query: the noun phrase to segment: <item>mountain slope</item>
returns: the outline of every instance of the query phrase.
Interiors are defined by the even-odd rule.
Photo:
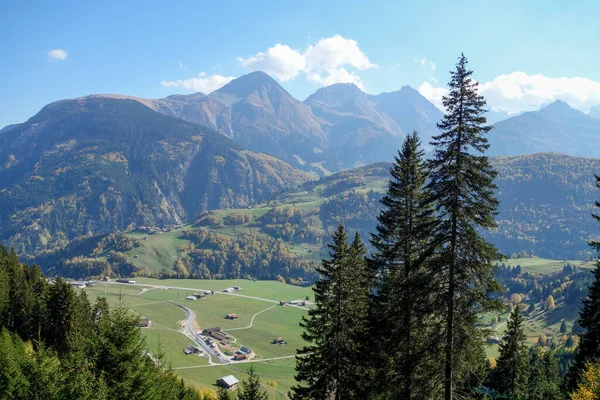
[[[375,162],[392,160],[407,132],[418,130],[427,145],[431,136],[437,132],[436,124],[441,118],[441,112],[417,91],[406,86],[398,91],[375,96],[366,94],[352,84],[337,84],[320,89],[304,102],[298,101],[268,75],[262,72],[254,72],[237,78],[211,94],[173,95],[164,99],[150,100],[117,95],[111,96],[136,100],[158,112],[209,127],[254,151],[263,152],[279,158],[299,168],[325,175],[338,171]]]
[[[242,146],[215,132],[195,124],[158,113],[134,100],[94,96],[86,98],[58,102],[47,106],[28,121],[0,135],[0,238],[21,252],[33,254],[62,245],[79,236],[92,235],[140,225],[158,225],[177,224],[208,209],[231,207],[244,207],[256,201],[264,200],[273,194],[315,178],[272,157],[247,151]]]
[[[497,196],[500,201],[497,232],[485,232],[485,236],[507,255],[524,250],[544,258],[561,259],[581,259],[587,255],[592,255],[587,245],[589,240],[598,236],[597,223],[591,219],[594,201],[600,198],[600,194],[595,187],[594,174],[600,171],[600,159],[573,157],[549,153],[512,157],[492,157],[490,161],[499,174],[496,183],[498,187]],[[271,216],[255,219],[250,226],[260,228],[262,233],[284,235],[291,244],[306,249],[312,248],[313,252],[304,254],[310,257],[341,221],[350,229],[357,229],[366,237],[374,230],[380,206],[379,200],[386,189],[390,163],[379,163],[338,173],[300,187],[277,196],[269,202],[253,207],[253,215],[264,213]],[[218,215],[225,219],[229,215],[246,212],[243,210],[223,210]],[[297,212],[284,211],[293,207]],[[292,236],[283,233],[294,231]]]
[[[529,154],[539,152],[555,152],[574,156],[593,157],[600,157],[600,152],[597,143],[600,138],[600,120],[589,116],[572,108],[567,104],[559,100],[538,111],[525,113],[496,123],[489,136],[491,144],[489,155],[496,155],[511,156]]]
[[[339,160],[342,166],[358,166],[392,159],[407,133],[418,130],[427,149],[431,138],[437,131],[436,123],[442,118],[442,113],[417,91],[407,86],[398,91],[373,96],[362,91],[353,84],[335,84],[320,89],[305,100],[305,104],[309,105],[317,116],[329,122],[331,126],[329,132],[330,146],[326,153],[329,158]],[[341,168],[332,166],[333,171]]]

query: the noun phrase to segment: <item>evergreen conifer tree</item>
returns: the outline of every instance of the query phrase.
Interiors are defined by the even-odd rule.
[[[513,308],[510,318],[507,323],[507,329],[499,349],[500,355],[497,361],[497,366],[493,374],[493,378],[494,388],[500,393],[507,394],[515,398],[520,398],[524,396],[527,391],[528,372],[529,368],[528,359],[528,353],[523,325],[524,318],[520,310],[520,306],[517,303]]]
[[[574,363],[568,374],[567,386],[569,391],[573,391],[577,386],[583,372],[585,370],[586,364],[600,357],[600,259],[598,259],[592,272],[593,276],[593,282],[589,289],[587,298],[583,300],[583,306],[580,312],[580,317],[577,322],[585,332],[580,337],[578,349],[575,355]],[[600,242],[592,241],[589,245],[600,255]],[[600,189],[600,176],[596,175],[596,187]],[[592,214],[595,220],[600,221],[600,214]],[[595,206],[600,208],[600,202],[596,201]]]
[[[441,351],[434,346],[441,341],[433,336],[431,320],[432,310],[428,299],[433,289],[426,264],[433,251],[430,239],[434,220],[429,194],[425,189],[427,177],[427,168],[418,134],[414,131],[405,140],[390,170],[391,177],[386,194],[382,199],[383,209],[378,217],[377,230],[371,241],[376,251],[370,261],[378,294],[373,300],[372,310],[376,321],[372,336],[379,345],[378,360],[380,375],[377,384],[379,390],[394,398],[410,399],[415,398],[432,398],[436,381],[442,380],[435,377],[441,363],[433,356]]]
[[[255,373],[252,366],[249,371],[249,376],[247,381],[242,382],[243,389],[241,389],[237,396],[237,400],[267,400],[268,396],[266,392],[262,391],[260,387],[260,379]]]
[[[217,393],[217,400],[232,400],[227,392],[227,390],[221,387],[219,387]]]
[[[366,272],[360,272],[360,268],[365,269],[364,248],[358,235],[350,247],[347,242],[347,235],[344,226],[340,225],[333,236],[333,244],[329,244],[330,252],[330,259],[324,260],[318,271],[321,275],[321,279],[317,281],[314,289],[316,306],[308,311],[308,317],[303,317],[300,324],[304,329],[302,336],[309,344],[298,350],[296,370],[296,378],[300,385],[293,388],[297,398],[324,399],[345,399],[360,398],[364,376],[360,367],[362,361],[365,325],[367,320],[367,295],[368,288],[359,277],[366,276]]]
[[[442,98],[446,113],[438,127],[441,132],[431,143],[435,149],[435,155],[430,164],[431,176],[429,187],[438,212],[438,221],[434,240],[441,246],[440,259],[436,264],[438,289],[442,294],[440,305],[444,310],[445,325],[444,332],[444,399],[451,400],[457,381],[470,375],[469,366],[463,360],[469,341],[478,342],[480,334],[473,327],[476,321],[476,312],[487,309],[492,303],[488,296],[488,292],[500,289],[494,278],[494,268],[491,262],[499,258],[497,250],[480,236],[480,229],[490,229],[496,226],[494,218],[498,204],[494,194],[496,187],[493,182],[496,174],[484,153],[489,146],[486,135],[492,127],[486,125],[485,111],[486,101],[478,93],[478,83],[471,79],[472,71],[468,70],[466,57],[461,55],[449,83],[450,93]]]

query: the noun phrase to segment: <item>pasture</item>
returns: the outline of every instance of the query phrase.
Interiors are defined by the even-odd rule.
[[[273,281],[225,280],[162,280],[138,278],[135,285],[130,284],[102,283],[85,289],[91,302],[100,297],[106,297],[111,307],[121,303],[132,312],[148,318],[152,321],[151,327],[141,329],[146,338],[147,350],[154,355],[159,354],[159,347],[175,372],[193,386],[215,388],[216,379],[231,373],[243,382],[251,365],[261,378],[264,390],[268,392],[270,400],[287,398],[285,394],[294,384],[295,349],[305,345],[300,336],[302,329],[298,324],[307,310],[297,307],[284,307],[279,305],[279,300],[303,300],[313,292],[310,288],[297,287]],[[183,354],[183,349],[194,342],[179,331],[181,321],[186,319],[186,312],[176,304],[183,304],[196,312],[196,321],[200,328],[217,326],[234,338],[235,348],[243,345],[252,349],[256,355],[254,362],[232,362],[228,365],[209,365],[208,358]],[[205,299],[192,301],[184,298],[194,292],[200,292],[204,290],[215,290],[215,295],[209,295]],[[241,292],[229,294],[217,291],[233,286],[242,286]],[[275,337],[283,337],[287,344],[281,345],[271,343]],[[225,319],[226,314],[237,313],[240,318],[233,320]]]

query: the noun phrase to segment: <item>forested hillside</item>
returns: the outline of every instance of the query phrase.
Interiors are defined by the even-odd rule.
[[[145,399],[202,400],[201,396],[194,390],[186,386],[181,379],[168,369],[162,354],[151,354],[146,351],[146,342],[138,326],[139,316],[131,313],[124,305],[110,310],[106,298],[100,298],[92,305],[84,292],[76,293],[72,286],[61,279],[47,281],[37,266],[31,267],[19,263],[17,256],[0,245],[0,397],[8,399],[29,399],[50,400],[73,399],[100,400],[107,399]]]
[[[367,237],[373,231],[380,208],[380,200],[387,187],[390,164],[380,163],[335,174],[279,195],[266,202],[243,208],[205,211],[192,224],[169,233],[143,233],[113,234],[77,240],[64,249],[37,257],[36,261],[53,273],[80,278],[89,275],[96,276],[108,273],[124,276],[134,273],[139,275],[217,278],[253,277],[274,279],[279,275],[289,280],[312,280],[314,276],[314,262],[327,255],[325,245],[336,226],[341,223]],[[500,201],[497,230],[483,233],[506,257],[516,254],[554,259],[583,260],[593,255],[586,243],[597,235],[597,228],[590,217],[595,199],[594,175],[600,168],[600,160],[572,157],[554,154],[537,154],[529,156],[491,158],[491,162],[499,173],[496,182],[498,186],[497,195]]]
[[[73,239],[129,229],[134,226],[164,226],[180,224],[208,209],[243,207],[315,178],[268,155],[250,152],[224,136],[195,124],[160,114],[134,100],[94,97],[54,103],[46,107],[25,123],[14,127],[0,136],[0,239],[16,249],[19,254],[32,256],[63,247]]]

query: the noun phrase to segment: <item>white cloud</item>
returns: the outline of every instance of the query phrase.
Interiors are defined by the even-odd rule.
[[[50,59],[59,60],[64,60],[67,58],[68,54],[68,52],[62,49],[54,49],[48,52],[48,55]]]
[[[329,85],[341,82],[347,83],[351,82],[362,88],[360,78],[355,71],[349,71],[348,67],[357,70],[364,70],[378,67],[373,64],[359,47],[357,41],[337,35],[328,38],[322,38],[315,45],[310,45],[303,51],[297,50],[283,44],[278,44],[247,58],[237,58],[238,62],[244,67],[251,70],[261,70],[270,74],[282,81],[288,81],[304,75],[308,81],[316,82],[322,85]]]
[[[255,55],[245,59],[240,57],[236,60],[244,67],[251,70],[260,70],[274,76],[279,80],[286,81],[296,78],[306,67],[306,59],[302,54],[286,45],[277,44],[264,52],[260,52]]]
[[[446,88],[440,87],[433,87],[427,80],[417,89],[421,94],[430,101],[437,107],[441,110],[445,110],[442,103],[442,96],[447,95],[448,91]]]
[[[336,83],[353,83],[362,90],[364,89],[363,85],[359,76],[354,72],[349,72],[344,68],[334,68],[324,72],[316,73],[310,73],[306,75],[306,80],[318,83],[322,86],[329,86]]]
[[[537,110],[542,106],[559,99],[564,101],[576,109],[586,112],[592,107],[600,104],[600,83],[583,77],[570,77],[552,78],[540,74],[532,75],[517,71],[499,76],[490,81],[480,84],[480,92],[486,99],[489,107],[495,111],[503,111],[511,115],[533,110]],[[428,82],[424,82],[419,88],[419,92],[439,107],[440,94],[448,92],[445,88],[431,86]]]
[[[211,75],[207,75],[206,73],[201,73],[196,77],[183,80],[167,81],[162,81],[161,85],[165,87],[180,87],[185,89],[199,91],[207,94],[222,87],[234,79],[236,77],[227,77],[215,74]]]
[[[357,41],[351,39],[347,39],[339,35],[331,36],[333,37],[320,39],[314,46],[309,46],[304,54],[306,61],[308,70],[313,71],[318,71],[346,66],[350,66],[360,70],[364,70],[372,68],[377,68],[377,65],[371,63],[368,58],[359,47]]]
[[[422,66],[428,66],[432,71],[436,69],[436,64],[425,57],[423,57],[418,61],[420,62]]]

